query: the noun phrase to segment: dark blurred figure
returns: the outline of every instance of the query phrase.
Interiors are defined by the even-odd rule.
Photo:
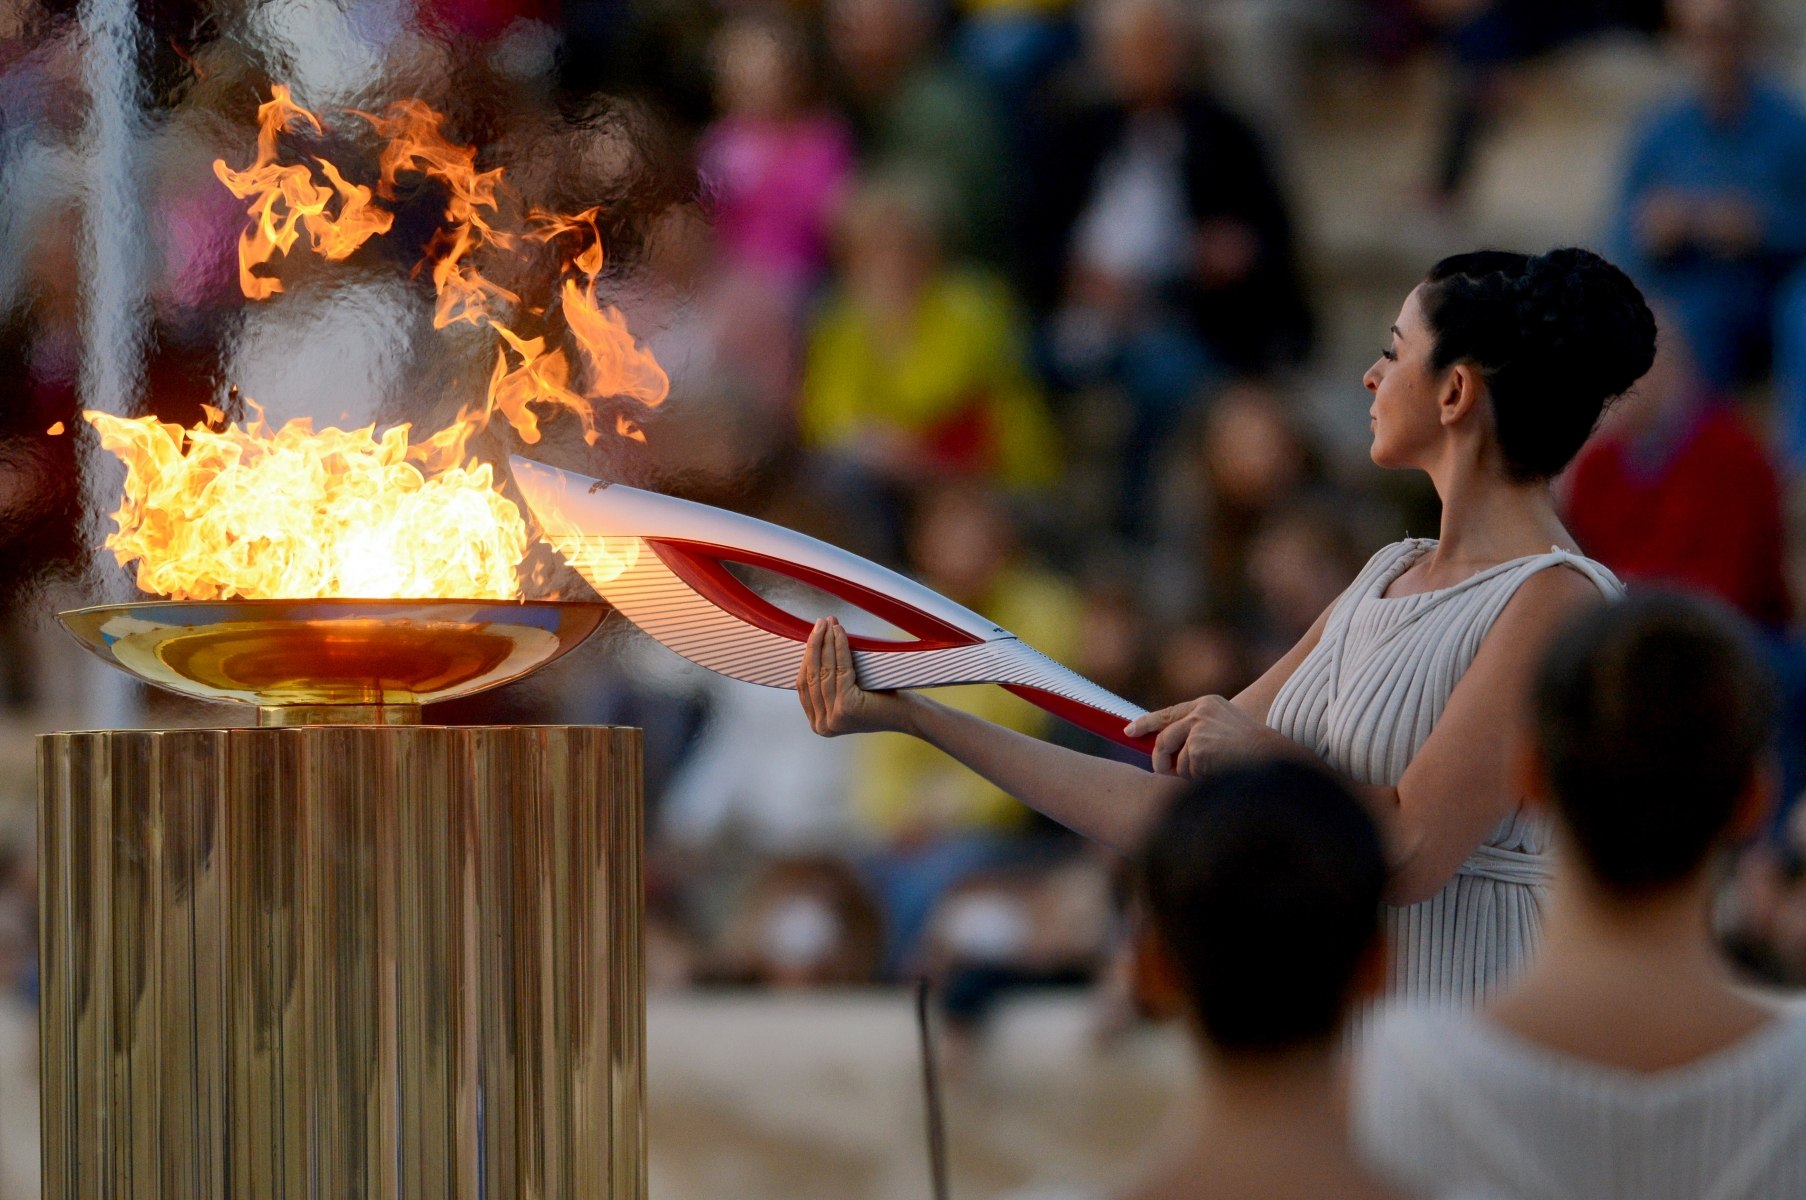
[[[1385,970],[1377,917],[1387,869],[1378,831],[1359,802],[1325,773],[1296,762],[1255,762],[1212,775],[1181,796],[1152,831],[1139,857],[1139,884],[1146,920],[1136,939],[1136,976],[1143,1002],[1155,1015],[1183,1018],[1197,1045],[1202,1082],[1199,1110],[1169,1132],[1181,1136],[1121,1200],[1187,1200],[1282,1197],[1378,1198],[1394,1194],[1372,1180],[1350,1150],[1341,1043],[1352,1012],[1379,989]]]
[[[868,984],[877,981],[883,940],[881,914],[852,867],[837,858],[814,856],[778,860],[765,869],[752,885],[712,964],[704,966],[703,977],[710,982],[748,983],[791,988]]]
[[[824,17],[840,86],[855,126],[865,170],[889,176],[905,175],[930,181],[943,211],[943,235],[952,253],[1003,266],[1013,243],[1007,224],[1012,168],[992,102],[984,88],[955,60],[937,47],[937,11],[931,0],[827,0]]]
[[[1584,36],[1622,25],[1651,31],[1659,21],[1659,0],[1412,0],[1419,16],[1446,50],[1450,61],[1444,114],[1430,199],[1440,207],[1459,203],[1470,180],[1477,151],[1504,104],[1512,71],[1524,64]]]
[[[1196,31],[1191,13],[1171,0],[1103,0],[1092,14],[1088,47],[1105,84],[1105,95],[1067,104],[1051,120],[1039,153],[1031,234],[1042,299],[1055,310],[1048,345],[1058,374],[1072,387],[1107,386],[1121,391],[1131,414],[1121,469],[1118,523],[1128,533],[1144,531],[1147,476],[1165,433],[1201,400],[1210,384],[1299,362],[1311,347],[1311,319],[1295,261],[1294,236],[1286,199],[1254,131],[1195,81]]]
[[[1806,652],[1789,637],[1793,610],[1785,570],[1787,536],[1780,485],[1770,455],[1727,401],[1700,378],[1679,322],[1665,314],[1656,362],[1633,396],[1612,411],[1604,428],[1586,445],[1565,479],[1567,525],[1584,549],[1630,584],[1667,584],[1712,594],[1743,612],[1759,629],[1767,657],[1781,680],[1789,718],[1783,722],[1783,797],[1793,797],[1806,782]],[[1785,803],[1775,817],[1785,819]]]
[[[1070,835],[1052,829],[1013,798],[920,739],[886,732],[858,740],[852,801],[867,841],[881,847],[868,861],[868,875],[884,902],[891,968],[900,969],[918,954],[922,934],[941,895],[974,873],[1017,864],[1042,836],[1070,841]],[[1079,645],[1084,608],[1079,591],[1065,578],[1037,564],[1024,549],[1018,520],[999,492],[968,481],[949,480],[924,488],[915,500],[908,541],[910,573],[944,595],[992,619],[1060,662],[1071,662]],[[1031,736],[1045,736],[1055,719],[1005,690],[988,684],[936,689],[936,699]]]
[[[1767,749],[1774,733],[1774,692],[1739,617],[1716,601],[1646,593],[1588,612],[1550,646],[1536,677],[1517,765],[1518,792],[1554,818],[1558,860],[1539,951],[1519,980],[1478,1013],[1401,1009],[1381,1022],[1363,1047],[1354,1105],[1360,1141],[1396,1182],[1426,1191],[1584,1200],[1753,1200],[1806,1194],[1806,1014],[1755,998],[1733,977],[1707,921],[1724,852],[1755,832],[1774,796]]]
[[[1649,112],[1632,138],[1614,224],[1615,259],[1644,286],[1670,297],[1705,382],[1726,392],[1742,387],[1767,369],[1778,287],[1806,258],[1806,111],[1781,83],[1766,76],[1753,60],[1755,12],[1751,0],[1673,0],[1670,11],[1692,67],[1692,82],[1686,92]]]

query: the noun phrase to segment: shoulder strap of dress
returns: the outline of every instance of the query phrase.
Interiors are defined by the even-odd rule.
[[[1564,565],[1579,571],[1593,582],[1608,600],[1620,599],[1626,590],[1624,584],[1610,569],[1598,561],[1553,545],[1548,553],[1529,559],[1514,573],[1516,580],[1512,588],[1535,573],[1553,566]]]

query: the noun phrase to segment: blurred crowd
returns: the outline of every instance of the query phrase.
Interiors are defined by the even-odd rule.
[[[404,198],[395,233],[344,265],[294,263],[281,306],[248,307],[237,290],[232,250],[244,212],[212,175],[210,160],[250,161],[257,104],[281,81],[311,106],[339,112],[418,94],[534,203],[606,206],[615,297],[672,376],[672,399],[645,423],[648,444],[605,445],[567,465],[751,512],[896,566],[1146,708],[1239,689],[1298,638],[1382,543],[1435,530],[1434,497],[1340,445],[1297,397],[1322,356],[1325,298],[1285,165],[1314,71],[1442,57],[1449,81],[1418,191],[1373,220],[1461,221],[1477,153],[1513,115],[1526,63],[1601,32],[1642,39],[1687,69],[1678,87],[1622,131],[1621,189],[1589,235],[1646,288],[1664,320],[1661,359],[1559,485],[1581,546],[1632,583],[1674,582],[1720,596],[1759,624],[1790,704],[1784,794],[1806,788],[1806,663],[1790,576],[1806,527],[1806,97],[1761,4],[1743,0],[1030,0],[394,0],[356,5],[174,1],[138,6],[142,120],[134,127],[143,394],[120,406],[189,422],[236,385],[286,417],[427,419],[398,399],[480,386],[490,360],[431,338],[411,265],[430,237],[439,197]],[[1012,987],[1108,978],[1122,920],[1116,864],[919,743],[890,735],[831,741],[812,736],[793,695],[726,682],[627,639],[614,666],[550,696],[472,702],[458,713],[620,721],[647,729],[649,964],[655,984],[849,985],[934,974],[963,1030]],[[10,390],[0,410],[0,538],[10,616],[0,624],[0,689],[26,715],[38,690],[27,647],[35,582],[82,557],[78,442],[44,432],[76,421],[93,230],[77,204],[96,152],[76,4],[0,0],[0,349]],[[1785,806],[1735,868],[1719,919],[1742,962],[1763,979],[1806,984],[1806,806]],[[29,836],[0,847],[0,1006],[32,995]],[[1104,754],[1127,754],[994,688],[949,689],[949,699],[1001,724]],[[329,123],[324,140],[349,162],[361,151]],[[1369,314],[1376,349],[1393,309]]]

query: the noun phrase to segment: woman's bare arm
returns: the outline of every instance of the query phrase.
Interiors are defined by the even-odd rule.
[[[1437,893],[1494,827],[1516,810],[1522,801],[1511,781],[1511,759],[1516,737],[1521,736],[1534,676],[1554,635],[1581,610],[1604,602],[1597,585],[1576,570],[1553,568],[1537,572],[1520,586],[1482,642],[1433,729],[1394,788],[1361,787],[1364,798],[1379,810],[1391,850],[1393,873],[1387,900],[1396,904],[1411,904]]]
[[[1129,765],[1059,747],[938,703],[916,692],[871,692],[857,684],[848,637],[838,622],[830,618],[818,622],[809,638],[798,680],[798,694],[815,731],[825,736],[859,732],[896,731],[922,738],[1019,800],[1056,821],[1119,852],[1132,851],[1171,797],[1185,786],[1182,779],[1158,776]]]

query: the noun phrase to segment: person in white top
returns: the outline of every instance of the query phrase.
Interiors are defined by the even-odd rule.
[[[1213,774],[1182,793],[1153,829],[1135,865],[1142,918],[1134,942],[1135,980],[1142,1002],[1159,1015],[1184,1019],[1198,1050],[1201,1098],[1167,1127],[1155,1159],[1118,1200],[1246,1200],[1302,1197],[1377,1200],[1400,1195],[1376,1182],[1357,1161],[1350,1142],[1341,1041],[1349,1014],[1384,978],[1378,911],[1387,868],[1377,828],[1358,800],[1326,772],[1293,760],[1251,763]],[[1066,1195],[1037,1191],[1017,1200]]]
[[[845,633],[832,618],[817,623],[798,677],[799,697],[816,733],[902,730],[922,737],[1053,819],[1119,850],[1130,850],[1179,786],[1171,776],[1196,777],[1246,757],[1292,754],[1315,759],[1348,781],[1382,821],[1391,855],[1388,983],[1392,990],[1462,1008],[1482,1001],[1525,961],[1539,928],[1539,892],[1547,873],[1541,824],[1522,818],[1499,734],[1553,630],[1573,612],[1620,593],[1615,577],[1580,554],[1555,513],[1547,484],[1579,451],[1607,403],[1630,388],[1654,361],[1655,321],[1634,284],[1617,268],[1583,249],[1561,249],[1537,256],[1488,251],[1456,256],[1437,264],[1405,300],[1381,357],[1368,371],[1376,465],[1427,472],[1443,501],[1439,540],[1412,539],[1385,548],[1291,650],[1233,700],[1213,695],[1151,714],[1130,725],[1132,734],[1158,733],[1151,774],[1124,763],[1086,757],[989,724],[913,693],[874,693],[859,687]]]
[[[1382,1016],[1361,1047],[1355,1085],[1357,1140],[1372,1163],[1402,1187],[1485,1190],[1523,1200],[1761,1200],[1806,1196],[1806,1012],[1762,1004],[1738,988],[1708,929],[1708,910],[1718,876],[1715,852],[1759,830],[1774,785],[1769,749],[1776,706],[1773,688],[1734,615],[1703,600],[1649,593],[1584,618],[1554,644],[1535,682],[1531,732],[1516,760],[1521,789],[1553,812],[1558,864],[1541,948],[1520,980],[1478,1013],[1437,1012],[1404,1006]]]

